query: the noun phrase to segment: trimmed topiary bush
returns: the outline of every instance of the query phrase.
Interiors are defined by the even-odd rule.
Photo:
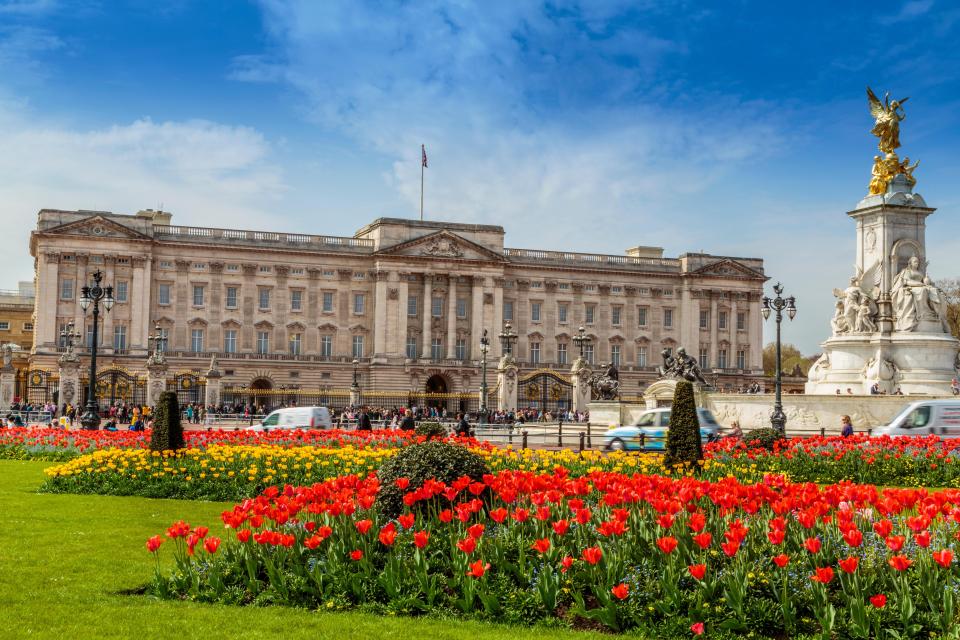
[[[667,437],[664,463],[668,466],[679,465],[698,468],[703,457],[700,430],[693,385],[689,381],[681,380],[676,385],[670,420],[670,426]]]
[[[184,448],[185,444],[178,401],[176,393],[167,391],[160,394],[154,410],[154,418],[150,444],[150,449],[155,451],[176,450]]]
[[[435,422],[423,422],[415,428],[415,434],[424,437],[428,440],[435,439],[443,439],[448,437],[449,433],[446,427],[439,423]]]
[[[751,431],[743,436],[743,443],[757,447],[761,447],[770,451],[774,450],[777,443],[786,439],[784,435],[778,430],[771,427],[767,427]]]
[[[381,513],[393,519],[404,511],[403,495],[420,487],[426,480],[433,479],[449,484],[465,475],[476,481],[480,481],[489,470],[483,458],[462,446],[438,440],[433,440],[423,443],[404,447],[394,456],[383,463],[378,473],[381,486],[377,501],[377,506]],[[404,490],[398,487],[396,481],[404,477],[410,482]],[[417,509],[426,508],[431,501],[417,502]],[[447,504],[446,498],[434,498],[434,500],[442,499]]]

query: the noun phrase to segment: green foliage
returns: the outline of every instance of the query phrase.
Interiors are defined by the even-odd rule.
[[[415,434],[424,437],[428,440],[435,439],[444,439],[449,435],[447,429],[442,424],[435,422],[423,422],[415,428]]]
[[[154,419],[150,445],[150,449],[155,451],[178,450],[184,448],[184,437],[178,401],[176,393],[167,391],[160,394],[154,413]]]
[[[743,441],[749,445],[761,447],[773,452],[776,442],[786,440],[784,435],[779,431],[771,427],[767,427],[751,431],[743,436]]]
[[[462,476],[467,476],[476,481],[482,480],[483,475],[490,472],[482,457],[462,446],[437,440],[432,440],[427,442],[406,447],[384,463],[377,474],[382,485],[377,500],[378,509],[390,518],[395,517],[404,511],[403,494],[420,487],[427,479],[433,479],[450,484]],[[397,487],[396,481],[401,478],[409,479],[409,486],[404,491]],[[427,503],[419,502],[418,506],[425,507]]]
[[[674,396],[670,419],[670,426],[667,437],[666,447],[665,464],[669,466],[680,464],[687,466],[699,466],[699,462],[703,459],[699,421],[696,408],[693,385],[689,381],[682,380],[677,383]]]
[[[781,344],[781,370],[787,375],[792,375],[798,365],[802,375],[806,376],[813,363],[819,358],[819,354],[812,356],[803,356],[797,347],[791,344]],[[775,343],[768,343],[764,348],[762,354],[762,358],[765,375],[771,377],[775,376],[776,370]]]

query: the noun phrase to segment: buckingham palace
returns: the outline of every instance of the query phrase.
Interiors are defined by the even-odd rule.
[[[587,363],[618,365],[623,396],[637,396],[655,377],[662,350],[683,347],[698,359],[708,380],[720,389],[734,389],[762,378],[762,334],[760,304],[765,277],[762,260],[688,252],[672,259],[656,246],[636,246],[619,255],[505,247],[502,226],[387,218],[376,219],[348,237],[173,225],[169,212],[146,210],[130,215],[98,211],[70,211],[41,209],[30,243],[36,274],[34,342],[29,364],[33,381],[54,380],[72,327],[80,358],[85,358],[92,338],[92,321],[80,303],[80,292],[97,270],[113,289],[114,307],[100,317],[98,379],[105,401],[130,399],[145,376],[152,341],[162,345],[171,383],[190,400],[203,401],[190,390],[202,385],[211,360],[217,363],[225,398],[271,394],[318,397],[360,384],[367,393],[476,395],[480,388],[480,339],[486,329],[492,339],[488,358],[494,365],[502,349],[496,337],[508,321],[518,337],[513,351],[522,384],[539,376],[552,391],[521,393],[520,405],[564,404],[571,365],[582,349]],[[24,395],[41,393],[24,387]]]

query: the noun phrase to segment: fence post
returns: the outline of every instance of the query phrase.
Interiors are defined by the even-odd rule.
[[[586,424],[586,430],[587,446],[588,448],[592,448],[591,432],[591,424],[589,420]]]
[[[558,425],[558,447],[562,448],[563,446],[562,435],[562,429],[563,425],[561,421]]]
[[[512,446],[514,437],[515,425],[511,423],[508,428],[508,441],[510,446]]]
[[[641,450],[645,449],[645,444],[646,434],[641,432],[639,435],[640,439],[640,446]]]
[[[522,433],[522,441],[521,448],[523,449],[527,449],[528,447],[528,430],[524,430],[520,433]]]
[[[823,427],[821,427],[820,431],[820,435],[821,437],[825,437],[825,428]]]
[[[871,427],[872,428],[868,428],[867,433],[868,437],[872,437],[872,434],[873,428]]]
[[[586,433],[582,431],[580,432],[579,433],[579,451],[581,454],[584,450],[585,446]]]

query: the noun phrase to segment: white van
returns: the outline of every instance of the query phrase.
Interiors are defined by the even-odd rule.
[[[910,435],[917,436],[936,435],[948,438],[960,437],[960,397],[956,400],[925,400],[908,403],[888,424],[873,430],[873,435],[884,435],[895,436]]]
[[[249,430],[258,431],[265,431],[275,429],[330,429],[332,425],[330,411],[325,407],[291,407],[276,410],[267,415],[260,424],[249,427]]]

